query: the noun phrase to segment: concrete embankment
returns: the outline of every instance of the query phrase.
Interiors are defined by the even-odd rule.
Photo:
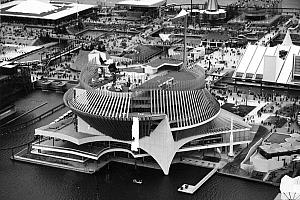
[[[220,172],[216,172],[219,174],[232,177],[243,179],[245,180],[257,182],[271,185],[279,187],[279,183],[275,183],[267,181],[264,181],[257,179],[249,177],[247,177],[235,174],[231,174],[224,172],[218,171]]]

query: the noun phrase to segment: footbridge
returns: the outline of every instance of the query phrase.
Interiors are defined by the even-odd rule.
[[[58,54],[54,55],[48,59],[48,62],[50,62],[63,56],[71,53],[80,49],[81,49],[81,45],[80,44],[78,45],[73,46],[75,47],[68,48],[64,51]]]

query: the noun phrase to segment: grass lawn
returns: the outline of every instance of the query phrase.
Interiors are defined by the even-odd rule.
[[[222,108],[230,112],[238,115],[242,117],[244,117],[249,113],[255,108],[255,106],[251,106],[241,105],[235,106],[235,104],[229,103],[224,103],[226,104],[222,105]]]
[[[278,114],[281,115],[288,117],[292,116],[300,110],[300,106],[298,105],[289,104],[289,105],[283,107],[278,110]]]
[[[268,138],[267,138],[266,142],[276,143],[280,144],[278,143],[282,143],[285,142],[285,139],[291,136],[275,133],[274,133]]]
[[[287,121],[287,119],[277,116],[269,116],[265,121],[265,122],[269,122],[274,125],[276,125],[276,127],[280,128],[284,126],[284,125]]]

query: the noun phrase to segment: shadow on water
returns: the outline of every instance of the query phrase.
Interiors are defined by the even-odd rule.
[[[0,179],[1,177],[0,187],[4,192],[0,192],[0,199],[20,199],[20,195],[24,199],[42,199],[46,200],[63,199],[85,199],[100,199],[104,200],[112,199],[116,200],[123,199],[136,199],[149,200],[172,199],[181,199],[230,200],[254,200],[273,200],[278,191],[278,188],[267,185],[233,178],[219,175],[215,175],[206,183],[193,195],[182,194],[176,191],[183,183],[195,184],[211,170],[209,169],[179,164],[172,165],[169,176],[163,175],[163,171],[139,167],[139,177],[143,180],[143,184],[135,184],[132,182],[135,171],[134,166],[117,163],[110,163],[109,169],[106,167],[92,175],[85,174],[64,170],[41,166],[18,162],[9,160],[10,152],[1,152],[0,163]]]
[[[71,200],[95,200],[99,199],[104,200],[125,200],[129,199],[142,200],[163,200],[168,199],[177,200],[189,200],[193,199],[214,200],[273,200],[279,190],[275,187],[263,184],[217,175],[215,175],[209,180],[193,195],[181,194],[177,190],[180,186],[185,183],[194,185],[210,171],[209,169],[179,164],[172,165],[168,176],[165,176],[161,170],[150,169],[141,167],[135,169],[134,165],[129,165],[117,163],[110,163],[108,168],[107,166],[96,173],[91,175],[65,170],[48,167],[15,161],[10,160],[11,150],[0,151],[0,199],[15,200],[23,199],[26,200],[58,200],[62,199]],[[0,137],[1,146],[9,146],[26,141],[34,135],[34,128],[47,124],[54,120],[67,110],[62,110],[36,124],[32,127],[10,136],[4,137]],[[141,184],[133,184],[133,178],[140,178],[144,182]],[[55,97],[60,101],[61,96]],[[55,101],[55,98],[50,100]]]

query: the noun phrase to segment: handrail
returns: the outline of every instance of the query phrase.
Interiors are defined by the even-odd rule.
[[[40,144],[36,144],[35,142],[34,146],[37,147],[41,147],[54,149],[63,150],[76,152],[81,154],[85,154],[90,156],[94,156],[97,155],[92,153],[79,150],[65,147],[52,146]]]

